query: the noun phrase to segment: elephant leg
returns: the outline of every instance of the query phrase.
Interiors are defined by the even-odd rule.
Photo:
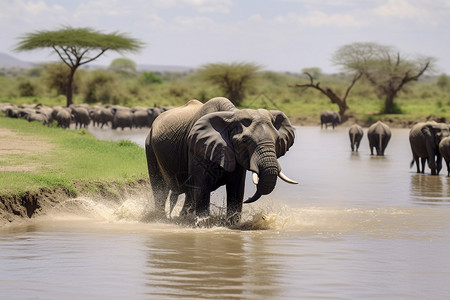
[[[437,174],[435,175],[439,175],[440,172],[442,168],[442,157],[439,153],[438,151],[438,154],[436,158],[437,164]]]
[[[193,201],[193,197],[191,193],[190,194],[189,192],[185,194],[185,201],[183,206],[180,212],[180,216],[185,216],[194,213]]]
[[[244,193],[245,181],[246,170],[241,169],[241,170],[234,171],[230,181],[226,183],[227,201],[227,213],[226,220],[231,224],[235,224],[240,221],[242,209]]]
[[[167,184],[164,180],[158,166],[156,157],[154,152],[151,146],[146,144],[146,152],[149,177],[152,189],[155,206],[156,210],[164,214],[165,208],[165,203],[168,196],[170,190]]]

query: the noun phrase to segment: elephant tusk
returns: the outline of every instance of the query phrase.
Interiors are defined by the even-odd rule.
[[[257,185],[259,182],[259,177],[257,173],[253,172],[252,176],[252,180],[255,185]]]
[[[288,183],[293,184],[297,184],[299,183],[291,179],[284,174],[282,174],[284,173],[280,171],[278,175],[282,180]]]

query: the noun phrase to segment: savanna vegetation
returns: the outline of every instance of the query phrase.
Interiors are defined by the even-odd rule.
[[[132,63],[122,61],[118,64],[113,62],[108,69],[79,69],[73,79],[74,103],[86,103],[119,104],[127,106],[173,106],[182,105],[191,99],[206,101],[213,97],[227,95],[223,87],[205,79],[205,73],[195,72],[174,73],[135,71]],[[253,73],[253,79],[247,82],[243,96],[238,105],[242,108],[256,108],[279,109],[286,113],[297,124],[317,122],[321,111],[328,109],[339,111],[339,107],[325,95],[316,89],[293,86],[310,83],[311,78],[322,87],[330,88],[336,95],[345,95],[347,89],[354,78],[354,74],[321,74],[320,69],[310,73],[312,77],[299,73],[279,73],[259,69]],[[356,119],[362,122],[371,122],[378,119],[389,119],[402,122],[423,120],[431,116],[450,119],[450,76],[442,75],[425,75],[403,87],[398,93],[393,104],[393,113],[385,114],[385,97],[378,92],[364,75],[353,85],[345,100],[348,107],[344,113],[351,119]],[[0,102],[10,102],[18,104],[29,103],[40,103],[48,105],[66,105],[66,85],[64,73],[69,69],[60,63],[53,63],[25,70],[11,69],[0,69]]]
[[[32,192],[43,187],[53,188],[62,187],[74,195],[78,192],[74,185],[75,181],[89,183],[100,179],[104,182],[113,182],[121,184],[148,177],[144,150],[136,144],[128,141],[112,142],[98,140],[85,130],[65,130],[60,128],[43,126],[39,123],[34,122],[30,123],[22,119],[0,118],[0,128],[5,128],[13,131],[14,135],[19,136],[15,140],[23,139],[27,145],[40,143],[32,148],[19,153],[14,152],[2,154],[0,158],[0,167],[14,171],[0,171],[0,196],[11,194],[20,194],[26,192]],[[7,143],[8,141],[0,140]]]

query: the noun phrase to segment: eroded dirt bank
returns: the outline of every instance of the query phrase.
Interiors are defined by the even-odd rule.
[[[149,179],[141,179],[126,183],[104,182],[100,181],[87,183],[83,182],[74,182],[78,194],[60,187],[54,188],[42,188],[35,192],[28,192],[18,195],[0,195],[0,226],[15,222],[20,222],[36,216],[46,214],[62,202],[75,197],[84,196],[88,196],[94,198],[99,198],[120,203],[127,197],[135,195],[149,194],[150,190]]]

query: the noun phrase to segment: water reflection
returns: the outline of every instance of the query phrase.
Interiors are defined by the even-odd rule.
[[[279,289],[276,281],[278,277],[276,271],[279,267],[269,260],[268,253],[265,249],[265,240],[252,235],[248,236],[222,232],[214,234],[204,232],[195,234],[189,233],[174,234],[171,238],[163,237],[149,241],[148,246],[148,284],[151,289],[150,294],[154,296],[177,296],[181,295],[185,298],[246,298],[273,298],[278,295]]]
[[[410,192],[412,200],[416,202],[429,203],[446,203],[450,202],[450,186],[447,177],[441,176],[433,176],[426,174],[416,174],[411,174]]]

